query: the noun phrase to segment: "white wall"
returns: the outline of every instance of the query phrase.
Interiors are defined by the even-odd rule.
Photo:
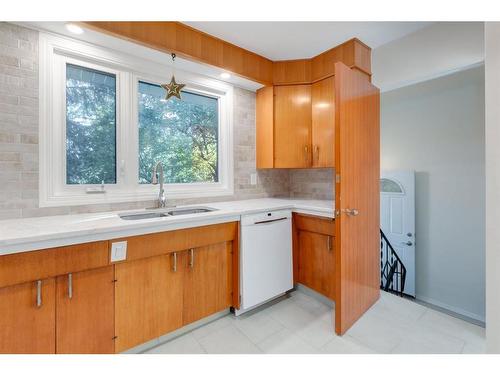
[[[381,97],[381,169],[416,170],[416,297],[477,319],[484,320],[485,310],[485,182],[484,157],[484,67],[478,67],[414,85],[384,93]]]
[[[486,271],[486,324],[487,350],[491,353],[500,353],[500,232],[499,228],[500,222],[500,102],[500,23],[495,22],[485,24],[485,70],[486,82],[485,86],[486,94],[486,188],[486,258],[487,262]]]
[[[386,91],[434,78],[480,63],[484,60],[484,24],[480,22],[438,22],[400,39],[374,49],[372,56],[373,83],[383,91]]]

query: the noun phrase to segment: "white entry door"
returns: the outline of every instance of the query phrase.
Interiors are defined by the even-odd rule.
[[[415,297],[415,185],[415,177],[413,171],[382,171],[380,183],[380,222],[381,228],[406,268],[407,272],[404,293]]]

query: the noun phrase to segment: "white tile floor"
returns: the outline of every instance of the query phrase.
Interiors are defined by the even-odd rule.
[[[298,353],[328,353],[333,354],[356,353],[485,353],[485,329],[415,303],[383,292],[379,301],[342,337],[334,335],[332,324],[333,314],[331,308],[302,292],[294,291],[290,297],[257,312],[238,317],[229,315],[145,352],[147,354],[184,354],[277,353],[289,354]]]

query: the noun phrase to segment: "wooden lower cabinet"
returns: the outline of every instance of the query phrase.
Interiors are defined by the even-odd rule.
[[[312,289],[335,301],[335,282],[334,278],[335,262],[333,245],[334,241],[332,236],[313,232],[298,230],[298,260],[299,264],[298,269],[298,282]]]
[[[0,353],[21,354],[54,354],[56,349],[55,332],[55,278],[41,280],[40,287],[36,281],[0,288]],[[38,287],[40,292],[37,299],[37,294]]]
[[[192,249],[187,252],[187,266],[184,279],[184,292],[183,323],[188,324],[215,313],[230,307],[232,300],[232,264],[231,260],[232,242],[225,242],[208,246]]]
[[[74,353],[83,354],[109,354],[114,353],[114,270],[113,265],[101,268],[65,275],[58,276],[56,280],[56,352],[64,354]]]
[[[157,256],[116,265],[115,302],[115,331],[116,335],[115,346],[116,352],[121,352],[170,332],[182,326],[183,298],[183,274],[185,266],[185,256],[179,252],[166,255]]]
[[[116,264],[115,303],[115,331],[116,335],[115,346],[116,352],[122,352],[175,330],[183,326],[230,307],[232,302],[232,241],[215,244],[125,263]]]

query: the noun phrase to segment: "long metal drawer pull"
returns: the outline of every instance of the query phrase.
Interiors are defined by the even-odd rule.
[[[190,249],[190,259],[189,264],[190,268],[193,268],[194,266],[194,249]]]
[[[173,254],[173,272],[176,272],[177,270],[177,254],[175,251]]]
[[[43,281],[39,280],[37,282],[37,290],[36,305],[37,307],[41,307],[42,305],[42,286],[42,282]]]
[[[285,220],[289,219],[287,217],[283,217],[281,218],[270,220],[259,221],[254,223],[256,225],[260,224],[264,224],[276,222],[284,220]]]
[[[72,275],[72,273],[69,273],[68,276],[68,298],[71,299],[72,299],[73,295]]]
[[[332,247],[331,236],[327,236],[327,240],[328,238],[327,242],[328,250],[331,251],[332,251]]]

